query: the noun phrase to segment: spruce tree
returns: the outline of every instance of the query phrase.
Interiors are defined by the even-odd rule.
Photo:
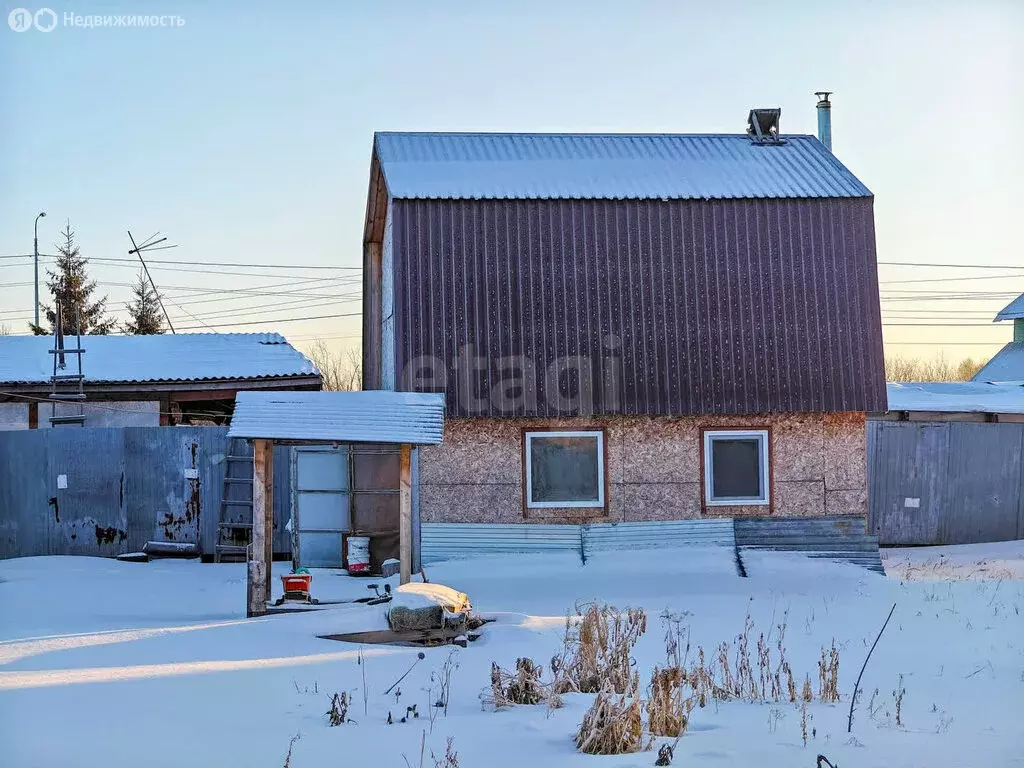
[[[158,294],[146,277],[144,271],[140,269],[136,281],[132,287],[134,302],[126,305],[129,315],[129,319],[124,325],[124,332],[128,334],[141,335],[161,334],[165,332],[162,311],[159,303]]]
[[[106,317],[107,296],[93,302],[92,297],[97,282],[89,279],[87,271],[88,260],[80,254],[80,250],[75,241],[75,234],[68,221],[62,233],[66,242],[57,245],[58,254],[55,266],[56,271],[47,270],[47,286],[53,296],[60,299],[63,332],[67,335],[82,334],[104,335],[116,330],[116,320]],[[50,329],[30,324],[31,331],[38,335],[45,335],[53,332],[56,320],[55,307],[41,305]]]

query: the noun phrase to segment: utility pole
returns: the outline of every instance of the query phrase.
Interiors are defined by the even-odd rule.
[[[34,226],[34,324],[37,329],[39,326],[39,277],[38,262],[39,258],[38,239],[38,223],[39,219],[46,216],[45,211],[39,213],[35,219]]]

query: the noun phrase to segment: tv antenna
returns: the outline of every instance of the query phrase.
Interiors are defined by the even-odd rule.
[[[128,252],[129,255],[137,255],[143,267],[145,274],[156,294],[160,306],[172,334],[176,333],[162,300],[160,293],[152,279],[142,254],[145,252],[169,249],[177,247],[176,245],[159,245],[167,241],[167,237],[159,237],[159,231],[146,239],[141,245],[137,244],[129,229],[128,234],[132,247]]]

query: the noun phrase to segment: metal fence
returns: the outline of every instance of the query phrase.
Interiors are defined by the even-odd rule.
[[[879,535],[882,545],[941,545],[1024,539],[1024,423],[914,422],[867,421],[869,508],[869,532]]]
[[[197,543],[203,555],[214,554],[229,444],[226,427],[130,427],[126,428],[70,428],[0,432],[0,557],[43,555],[77,555],[110,556],[138,550],[149,540]],[[290,537],[285,528],[290,510],[290,450],[275,451],[274,505],[275,509],[274,549],[277,554],[290,552]]]
[[[580,525],[545,524],[485,524],[423,523],[421,527],[423,563],[491,554],[557,552],[573,552],[585,559],[595,552],[688,545],[714,545],[735,548],[732,519],[621,523],[596,523]]]

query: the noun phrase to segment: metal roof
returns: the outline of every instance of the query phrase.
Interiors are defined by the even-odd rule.
[[[439,394],[408,393],[376,390],[359,392],[238,392],[228,437],[301,441],[408,443],[422,445],[433,445],[442,443],[444,412],[444,397]]]
[[[382,132],[375,134],[375,147],[391,197],[409,199],[672,199],[869,197],[872,193],[812,135],[785,135],[781,144],[759,145],[744,134],[518,134],[496,133],[404,133]]]
[[[280,334],[174,334],[127,336],[82,336],[82,368],[86,383],[192,381],[318,376],[319,372],[313,363],[294,348]],[[0,336],[0,383],[49,383],[53,370],[52,350],[54,343],[53,336]],[[66,337],[65,347],[74,346],[76,337]],[[69,354],[67,366],[77,368],[77,362]]]
[[[1015,299],[995,316],[994,322],[1019,318],[1024,318],[1024,294],[1021,295]]]
[[[1024,341],[1009,342],[973,377],[972,381],[979,382],[1024,383]]]
[[[962,382],[887,383],[889,411],[970,412],[1024,414],[1024,384],[998,384],[973,382]]]

